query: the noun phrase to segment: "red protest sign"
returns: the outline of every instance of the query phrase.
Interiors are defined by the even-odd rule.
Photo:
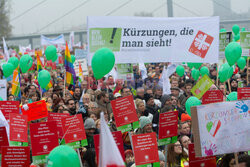
[[[57,130],[58,137],[61,138],[63,137],[62,120],[62,118],[63,118],[71,116],[67,113],[48,113],[48,122],[53,121],[55,121],[56,122]]]
[[[111,101],[111,105],[113,110],[114,118],[115,118],[116,126],[118,127],[132,123],[138,121],[138,117],[137,116],[135,107],[132,94],[129,96],[128,96],[114,100]]]
[[[70,143],[83,140],[86,139],[86,136],[83,122],[81,114],[78,114],[74,116],[70,116],[62,119],[63,131],[65,136],[64,137],[66,143]]]
[[[10,114],[10,141],[27,142],[28,142],[28,130],[27,121],[27,117],[26,115],[16,114]]]
[[[203,95],[202,100],[202,104],[206,104],[213,103],[222,102],[223,100],[223,93],[219,90],[209,90]]]
[[[237,92],[238,100],[245,100],[250,99],[250,87],[247,87],[243,88],[238,88],[237,90],[238,94]]]
[[[32,151],[32,155],[35,156],[49,154],[55,147],[59,145],[58,141],[58,137],[56,129],[56,124],[53,120],[53,122],[49,122],[35,123],[30,124],[30,132]]]
[[[18,114],[19,112],[19,101],[0,101],[0,109],[8,122],[9,122],[9,115],[10,113],[14,113]]]
[[[170,137],[177,136],[178,134],[178,111],[169,111],[171,112],[161,113],[160,112],[159,123],[159,139],[169,138]]]
[[[27,115],[28,117],[28,121],[36,120],[39,119],[44,118],[48,116],[48,112],[46,104],[47,103],[43,100],[35,102],[29,104],[23,105],[21,108],[23,115]]]
[[[2,167],[28,167],[30,164],[30,147],[2,147]]]
[[[0,155],[1,153],[1,148],[4,146],[9,146],[9,143],[6,131],[6,128],[4,127],[0,127]]]
[[[189,153],[189,165],[192,167],[216,167],[216,158],[215,156],[205,157],[196,157],[195,154],[194,145],[193,143],[188,145]]]
[[[138,165],[149,164],[157,162],[159,162],[158,150],[157,143],[156,135],[153,131],[152,133],[141,134],[132,136],[132,142],[134,151],[135,161],[136,166]]]
[[[123,144],[122,135],[121,131],[115,131],[117,132],[112,132],[112,134],[114,138],[116,144],[119,150],[124,161],[125,162],[124,148]],[[100,135],[94,135],[94,142],[96,153],[97,160],[97,164],[99,164],[99,156],[100,140]]]

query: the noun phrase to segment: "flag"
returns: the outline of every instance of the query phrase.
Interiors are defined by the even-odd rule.
[[[109,128],[105,120],[103,112],[101,114],[101,120],[100,139],[100,146],[99,163],[98,167],[125,167],[123,160],[123,159],[117,146]]]
[[[170,83],[169,77],[175,72],[177,65],[178,64],[171,64],[169,65],[168,66],[166,70],[165,65],[163,69],[162,75],[159,81],[159,85],[163,87],[163,95],[167,94],[171,94],[170,87],[171,84]]]
[[[77,62],[79,63],[79,79],[81,83],[84,79],[83,76],[82,66],[81,68],[81,63]]]
[[[37,70],[39,73],[42,69],[43,70],[44,67],[40,59],[40,57],[37,53]]]
[[[147,74],[147,70],[144,64],[145,63],[139,63],[139,70],[141,71],[141,75],[143,80],[147,78],[148,77]]]
[[[5,40],[3,36],[3,45],[5,57],[5,60],[8,61],[9,57],[9,53]]]
[[[46,87],[45,88],[46,90],[50,89],[53,85],[51,79],[50,81]]]
[[[19,66],[14,70],[13,74],[12,89],[12,90],[11,94],[17,97],[18,95],[19,97],[20,90],[20,86],[19,71]]]
[[[65,57],[65,61],[66,77],[66,83],[69,84],[75,85],[75,78],[76,76],[74,68],[71,57],[67,42],[66,41]]]

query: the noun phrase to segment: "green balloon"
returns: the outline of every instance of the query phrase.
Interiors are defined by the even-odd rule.
[[[71,55],[72,64],[73,63],[75,62],[75,55]]]
[[[238,34],[234,36],[234,40],[235,42],[239,40],[240,40],[240,34]]]
[[[60,145],[62,146],[58,146],[52,150],[48,156],[46,165],[48,166],[46,167],[80,167],[80,161],[78,156],[76,152],[70,147],[66,145]]]
[[[188,66],[191,70],[194,66],[194,64],[192,63],[187,63]]]
[[[14,67],[15,70],[18,66],[19,62],[18,58],[14,57],[11,57],[8,61],[8,63],[11,63]]]
[[[241,32],[245,32],[246,31],[245,27],[242,27],[241,30]]]
[[[244,57],[240,57],[237,61],[237,64],[241,70],[245,68],[246,64],[246,59]]]
[[[39,85],[43,88],[47,88],[46,87],[49,83],[51,78],[50,73],[46,70],[41,70],[38,74],[38,81]]]
[[[227,61],[230,66],[231,66],[236,63],[239,58],[240,58],[242,53],[242,49],[239,43],[235,42],[231,42],[226,46],[225,51],[225,56]]]
[[[52,60],[54,56],[58,55],[57,54],[57,50],[55,46],[54,45],[50,45],[46,48],[45,53],[45,55],[47,60]]]
[[[203,63],[193,63],[194,68],[199,69],[202,64]]]
[[[191,117],[191,107],[193,106],[197,106],[201,105],[201,101],[196,97],[194,96],[192,96],[188,98],[185,104],[185,107],[187,112]]]
[[[11,63],[5,63],[7,64],[3,64],[2,69],[3,67],[3,73],[5,78],[9,77],[12,73],[13,75],[14,67]]]
[[[0,97],[0,101],[3,101],[2,97]]]
[[[26,54],[27,55],[24,55],[20,58],[20,62],[19,62],[22,73],[26,73],[31,67],[33,64],[33,60],[31,56]]]
[[[94,76],[97,80],[102,78],[104,76],[111,71],[115,63],[115,57],[113,51],[108,48],[101,48],[96,51],[92,59],[91,66],[92,64],[92,68],[94,75]]]
[[[231,92],[227,97],[226,101],[237,101],[237,92]]]
[[[185,70],[183,66],[182,65],[178,65],[176,68],[176,72],[181,78],[184,74]]]
[[[200,75],[199,70],[195,69],[192,69],[191,74],[191,75],[196,82],[198,80]]]
[[[56,62],[56,61],[58,57],[57,53],[54,57],[53,55],[52,62]]]
[[[236,36],[240,31],[240,28],[236,23],[234,26],[233,24],[232,30]]]
[[[219,72],[219,76],[220,82],[224,82],[228,79],[233,75],[233,67],[230,67],[228,63],[225,63],[220,67]]]
[[[226,32],[226,29],[222,28],[221,30],[220,28],[220,32]]]
[[[209,76],[209,71],[208,67],[204,66],[200,69],[200,73],[202,77],[205,75]]]

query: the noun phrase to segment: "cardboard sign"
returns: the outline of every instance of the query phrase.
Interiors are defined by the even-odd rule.
[[[114,116],[117,128],[118,131],[119,129],[123,133],[132,129],[132,127],[135,129],[139,127],[138,117],[137,116],[133,98],[133,96],[131,95],[126,97],[116,99],[111,101],[111,104]],[[134,124],[131,126],[131,123]]]
[[[238,100],[245,100],[250,99],[250,87],[247,87],[243,88],[238,88],[237,90],[238,94],[237,92],[238,98]]]
[[[136,167],[138,165],[142,165],[155,163],[159,163],[158,149],[157,144],[157,140],[156,135],[153,131],[152,133],[141,134],[137,135],[132,135],[132,140],[134,154]],[[159,165],[160,167],[160,164]]]
[[[189,153],[189,166],[194,167],[216,167],[216,158],[215,156],[207,157],[196,157],[195,154],[194,145],[193,143],[188,145]]]
[[[35,102],[29,104],[23,105],[21,108],[23,115],[27,115],[28,117],[28,121],[36,120],[39,119],[44,118],[48,116],[48,112],[46,104],[47,103],[43,100]]]
[[[81,141],[81,145],[84,146],[88,145],[87,144],[87,141],[85,131],[83,122],[81,113],[74,116],[70,116],[62,119],[62,121],[65,143],[72,143]]]
[[[212,103],[223,102],[223,93],[219,90],[208,90],[202,97],[202,104],[207,104]]]
[[[122,135],[121,131],[115,131],[117,132],[112,132],[112,134],[114,138],[116,144],[119,150],[124,161],[125,162],[124,148],[123,144]],[[94,142],[96,153],[97,160],[97,164],[99,164],[99,156],[100,140],[100,135],[98,134],[99,135],[94,135]]]
[[[159,118],[159,131],[158,136],[159,138],[158,145],[165,145],[171,143],[175,143],[177,140],[178,132],[178,111],[170,111],[172,112],[160,113]]]
[[[71,116],[67,113],[48,113],[48,122],[53,121],[55,121],[56,122],[57,130],[58,137],[61,139],[63,136],[62,121],[63,118]]]
[[[6,131],[6,128],[4,127],[0,127],[0,155],[1,153],[1,148],[4,146],[9,146],[9,143]]]
[[[49,153],[57,146],[59,145],[57,132],[56,127],[56,122],[54,121],[51,122],[35,123],[30,124],[30,133],[32,150],[33,162],[36,164],[46,163],[46,158]]]
[[[2,164],[1,162],[2,167],[28,167],[30,164],[30,147],[2,147]]]
[[[8,122],[9,122],[9,117],[10,113],[14,113],[18,114],[19,112],[19,101],[0,101],[0,109]]]
[[[217,103],[213,103],[205,105],[196,106],[191,108],[192,122],[192,131],[194,136],[195,152],[196,156],[211,156],[232,153],[236,152],[249,151],[250,149],[250,142],[249,138],[250,124],[249,118],[250,114],[250,100],[242,100],[240,101],[234,101]]]
[[[210,78],[206,75],[204,75],[196,84],[191,90],[192,94],[195,96],[199,99],[203,96],[206,91],[210,89],[209,88],[213,85],[213,83]]]
[[[26,115],[16,114],[12,114],[14,113],[10,114],[10,145],[13,146],[28,146],[28,130],[27,117]],[[23,145],[24,144],[26,145]]]

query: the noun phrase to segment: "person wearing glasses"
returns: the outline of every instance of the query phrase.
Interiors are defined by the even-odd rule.
[[[167,157],[167,161],[168,167],[188,167],[189,165],[188,159],[188,155],[187,155],[179,141],[175,142],[177,143],[172,143],[168,145]]]

